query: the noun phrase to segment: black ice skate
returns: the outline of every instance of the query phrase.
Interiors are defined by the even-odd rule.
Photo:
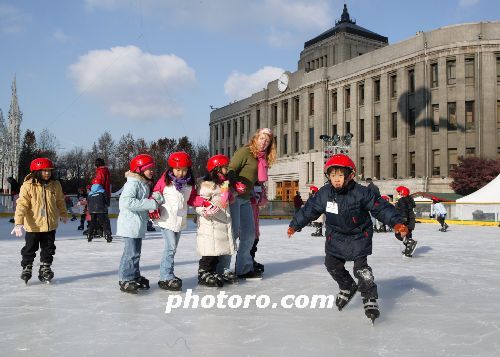
[[[21,277],[22,280],[24,280],[25,284],[31,279],[32,275],[32,266],[31,264],[24,266],[20,277]]]
[[[418,242],[412,239],[413,238],[409,238],[404,240],[405,250],[401,253],[407,257],[412,257],[413,253],[415,250]]]
[[[258,271],[262,273],[264,272],[264,265],[255,261],[253,262],[254,270]]]
[[[239,280],[240,279],[253,280],[260,280],[264,277],[262,277],[262,273],[256,270],[252,270],[244,274],[238,275]]]
[[[316,228],[315,232],[311,233],[311,236],[314,237],[321,237],[323,236],[322,231],[322,224],[317,222],[313,222],[314,227]]]
[[[238,282],[238,278],[236,274],[234,272],[230,271],[226,271],[220,276],[222,277],[225,284],[234,284]]]
[[[146,290],[150,289],[149,280],[146,278],[142,276],[140,276],[137,278],[133,280],[138,284],[139,284],[139,289],[142,290]]]
[[[449,226],[445,223],[444,223],[441,228],[440,231],[442,232],[446,232]]]
[[[166,290],[173,291],[181,291],[182,289],[182,281],[179,277],[174,277],[174,279],[162,281],[158,281],[158,284],[159,288]]]
[[[105,235],[104,233],[104,238],[105,238],[107,243],[111,243],[113,238],[112,239],[112,235],[110,233],[106,233]]]
[[[140,288],[140,286],[136,281],[132,280],[130,281],[119,281],[120,290],[127,293],[136,294]]]
[[[88,234],[87,237],[88,242],[91,242],[93,240],[94,236],[93,234]]]
[[[339,292],[336,296],[336,298],[335,302],[338,309],[340,311],[347,305],[354,296],[356,293],[358,288],[357,284],[353,284],[349,290],[340,290]]]
[[[38,279],[42,282],[50,283],[54,276],[54,274],[50,267],[52,265],[48,263],[41,263],[39,270],[39,272]]]
[[[212,287],[221,287],[224,285],[224,281],[222,277],[222,276],[213,273],[205,270],[203,269],[199,269],[198,272],[198,284],[207,286]]]
[[[380,316],[380,312],[378,308],[378,304],[376,299],[372,298],[364,298],[363,301],[365,313],[366,316],[372,321],[372,325],[374,325],[374,320]]]

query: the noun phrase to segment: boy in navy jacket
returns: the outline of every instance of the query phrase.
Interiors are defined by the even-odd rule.
[[[356,169],[354,164],[348,156],[341,154],[336,154],[325,163],[324,171],[330,183],[322,187],[314,197],[307,202],[305,206],[296,212],[289,226],[287,233],[289,237],[322,214],[326,215],[325,265],[332,278],[338,283],[340,290],[336,297],[336,304],[339,310],[345,307],[359,289],[363,299],[365,315],[373,321],[380,315],[377,302],[378,294],[371,267],[367,264],[367,256],[372,254],[372,242],[373,228],[370,213],[379,221],[394,227],[394,231],[404,237],[409,229],[403,224],[404,220],[389,203],[365,187],[353,181]],[[344,266],[346,261],[354,261],[353,275],[358,279],[358,285]]]

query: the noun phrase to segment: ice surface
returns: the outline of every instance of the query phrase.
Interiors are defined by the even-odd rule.
[[[389,233],[374,234],[374,255],[369,257],[379,289],[381,316],[373,327],[364,314],[359,292],[341,313],[334,307],[330,309],[291,308],[259,309],[252,303],[249,308],[174,309],[170,314],[164,314],[168,296],[177,294],[158,289],[157,284],[163,241],[159,232],[148,233],[143,245],[142,274],[151,280],[152,289],[135,295],[121,293],[118,287],[117,269],[123,248],[122,240],[117,238],[110,244],[99,238],[89,244],[77,229],[78,221],[61,226],[56,235],[57,252],[52,266],[56,276],[50,285],[40,283],[36,277],[38,269],[38,255],[32,279],[26,287],[20,277],[20,251],[24,240],[10,235],[11,225],[5,217],[0,222],[0,290],[0,356],[169,356],[197,355],[216,356],[294,356],[303,355],[365,356],[499,356],[500,343],[500,228],[494,227],[452,226],[447,233],[438,232],[438,224],[418,224],[413,237],[420,242],[412,259],[401,256],[402,244]],[[192,221],[182,236],[177,250],[175,272],[184,282],[182,297],[189,288],[198,296],[217,295],[222,289],[227,295],[267,294],[275,303],[288,294],[311,296],[315,294],[334,295],[339,289],[324,268],[324,238],[311,237],[312,228],[306,228],[291,239],[285,236],[287,221],[264,220],[261,224],[261,240],[256,260],[265,264],[264,280],[225,286],[221,289],[198,287],[196,275],[199,257],[195,250],[195,227]]]

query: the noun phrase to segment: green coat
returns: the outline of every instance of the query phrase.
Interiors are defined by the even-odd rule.
[[[258,161],[252,154],[250,150],[246,145],[236,151],[230,161],[229,166],[229,177],[246,185],[246,189],[244,193],[239,195],[239,197],[249,199],[255,182],[257,181],[258,175]]]

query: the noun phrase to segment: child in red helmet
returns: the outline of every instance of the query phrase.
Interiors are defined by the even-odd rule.
[[[354,164],[348,156],[341,154],[336,154],[326,162],[324,169],[325,174],[330,182],[326,185],[297,212],[290,223],[287,233],[289,237],[322,214],[326,216],[325,266],[332,277],[339,285],[340,291],[336,297],[336,305],[340,311],[344,308],[359,289],[363,299],[365,315],[373,321],[380,315],[377,302],[378,294],[372,270],[367,261],[367,256],[372,254],[372,242],[373,228],[370,213],[379,220],[394,227],[395,232],[399,232],[404,237],[408,231],[403,219],[397,212],[393,206],[369,189],[353,181],[356,169]],[[354,261],[354,276],[359,280],[357,285],[344,266],[347,261]]]
[[[25,240],[26,244],[21,250],[22,258],[21,265],[23,269],[21,277],[26,284],[32,275],[33,260],[40,245],[40,266],[38,278],[43,282],[50,282],[54,275],[51,266],[56,248],[55,243],[55,235],[59,220],[67,223],[67,211],[64,196],[60,182],[54,179],[52,174],[54,167],[52,161],[46,158],[36,158],[30,164],[31,173],[27,175],[21,187],[14,217],[15,226],[11,233],[20,238],[23,234],[23,230],[26,230]]]
[[[148,212],[157,209],[159,205],[163,202],[161,196],[154,199],[149,198],[151,189],[155,163],[153,158],[149,155],[145,154],[140,154],[132,159],[130,163],[130,170],[124,174],[127,179],[119,199],[119,214],[117,222],[117,235],[123,237],[124,245],[124,250],[121,259],[119,269],[119,283],[121,291],[129,293],[136,293],[140,289],[149,289],[149,280],[140,275],[140,261],[142,246],[142,240],[145,236],[146,229],[148,218]]]
[[[405,225],[407,225],[409,231],[407,235],[403,238],[399,233],[395,233],[396,238],[401,241],[402,241],[405,246],[405,250],[401,253],[408,257],[412,257],[414,251],[417,245],[417,241],[413,240],[412,236],[412,232],[415,227],[415,203],[413,199],[410,195],[410,191],[407,187],[403,186],[398,186],[396,189],[398,199],[395,206],[397,210],[405,220]]]
[[[227,176],[228,172],[229,158],[224,155],[215,155],[208,160],[207,167],[208,174],[200,180],[197,186],[199,196],[203,198],[205,203],[202,207],[197,207],[196,211],[199,216],[197,222],[197,253],[203,257],[199,260],[198,279],[198,284],[214,287],[222,287],[225,281],[222,275],[215,273],[220,256],[229,256],[233,255],[235,251],[232,233],[229,203],[231,199],[231,193],[229,190],[229,182]],[[234,281],[228,281],[229,284]]]
[[[182,288],[182,280],[174,275],[174,259],[181,234],[181,231],[187,227],[187,221],[188,205],[194,206],[199,205],[197,199],[194,177],[191,169],[192,163],[190,155],[185,152],[174,152],[169,156],[167,161],[168,167],[154,186],[153,192],[163,197],[165,202],[160,206],[158,210],[151,215],[156,225],[160,227],[165,243],[164,250],[160,266],[160,279],[157,284],[161,289],[175,291],[180,291]]]

